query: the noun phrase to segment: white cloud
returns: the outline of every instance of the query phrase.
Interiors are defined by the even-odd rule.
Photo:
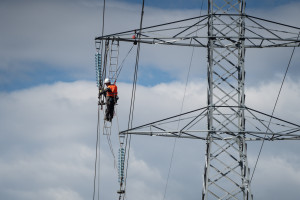
[[[0,171],[1,199],[19,199],[21,195],[26,199],[39,199],[42,195],[46,199],[61,199],[68,195],[74,199],[85,199],[91,197],[93,187],[97,109],[97,90],[94,83],[90,82],[78,81],[79,82],[67,83],[59,82],[52,85],[43,85],[23,90],[0,94],[0,127],[1,136]],[[128,198],[136,199],[141,198],[146,194],[150,199],[162,198],[165,186],[171,153],[174,140],[165,138],[140,136],[133,138],[131,159],[129,164],[128,193]],[[201,176],[204,163],[204,142],[178,140],[166,198],[174,198],[173,193],[179,200],[184,195],[193,198],[201,194],[202,180]],[[177,82],[166,84],[160,84],[153,87],[146,87],[138,86],[135,113],[134,117],[136,125],[179,113],[184,89],[184,85]],[[258,166],[253,191],[258,196],[265,196],[267,191],[262,190],[257,186],[268,184],[270,190],[278,186],[267,182],[279,180],[286,183],[292,182],[296,188],[299,183],[297,178],[299,162],[296,152],[297,142],[292,145],[283,145],[285,152],[297,157],[291,162],[280,161],[281,157],[271,160],[262,159]],[[105,137],[101,136],[101,196],[107,198],[115,196],[118,188],[116,169]],[[185,110],[193,109],[205,104],[206,98],[205,84],[200,82],[191,82],[188,86]],[[118,107],[119,126],[122,131],[127,128],[128,110],[130,99],[131,84],[119,83],[120,99]],[[286,87],[285,94],[282,98],[278,108],[279,114],[283,108],[287,112],[296,112],[297,102],[292,100],[298,98],[299,90],[298,83],[288,81]],[[263,85],[259,88],[250,88],[247,102],[255,107],[259,106],[262,102],[255,100],[268,92],[270,88],[279,87],[279,82],[267,85]],[[111,137],[116,157],[118,148],[117,129],[117,119],[113,123],[113,128]],[[277,143],[268,143],[269,148],[265,149],[266,154],[271,155]],[[252,171],[256,152],[250,149],[249,154]],[[277,175],[283,170],[287,172],[286,176]],[[295,121],[299,121],[299,114],[294,113]],[[260,182],[260,174],[264,174],[264,182]],[[280,192],[290,190],[282,186]],[[291,196],[297,196],[296,190]],[[274,161],[278,165],[274,169]],[[200,99],[199,103],[194,99]]]

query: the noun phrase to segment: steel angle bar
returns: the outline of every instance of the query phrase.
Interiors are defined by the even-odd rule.
[[[239,195],[237,194],[242,193],[242,190],[240,188],[236,188],[236,189],[230,192],[227,192],[229,193],[225,196],[221,198],[224,199],[225,199],[225,198],[227,199],[229,198],[226,198],[227,196],[231,197],[229,196],[233,197],[231,196],[236,197],[236,195]],[[238,199],[237,197],[236,199]]]
[[[287,34],[292,35],[294,35],[296,40],[298,33],[294,32],[290,32],[286,30],[286,27],[284,30],[280,30],[269,28],[268,28],[269,30],[274,32]],[[248,26],[245,26],[245,28],[250,28],[259,30],[263,30],[265,29],[257,26],[246,25]]]
[[[214,185],[215,186],[227,194],[228,192],[222,187],[214,182],[210,182],[208,186]],[[215,194],[210,190],[208,190],[212,195],[213,193],[215,197],[216,196],[218,200],[221,199],[220,197]]]
[[[224,95],[223,97],[225,98],[227,95],[228,99],[224,101],[222,98],[219,98],[215,93],[214,96],[215,97],[218,99],[219,99],[215,104],[216,105],[220,103],[221,102],[222,104],[220,106],[226,105],[226,107],[230,107],[227,103],[228,101],[234,98],[234,95],[235,97],[238,93],[234,90],[231,91],[227,93],[229,94]],[[223,92],[225,91],[220,91]],[[233,93],[235,94],[232,94]]]
[[[219,85],[223,83],[227,83],[228,86],[232,88],[232,89],[237,91],[238,93],[238,89],[226,80],[229,79],[227,78],[234,77],[233,74],[237,72],[233,72],[232,74],[228,74],[228,76],[223,78],[221,74],[220,76],[216,71],[217,70],[213,71],[213,75],[214,74],[219,78],[215,79],[214,78],[214,83],[215,81],[216,85]],[[216,82],[219,80],[221,80],[220,82]]]
[[[264,140],[265,138],[265,137],[255,134],[257,133],[250,132],[246,132],[245,130],[245,134],[249,135],[256,138],[256,140]],[[247,140],[251,138],[249,137],[250,138],[245,138],[245,140]]]
[[[272,122],[267,121],[263,119],[258,119],[262,122],[269,123],[272,125],[274,125],[281,126],[281,127],[293,129],[295,127],[288,126],[281,124],[275,123],[271,121]],[[255,119],[257,118],[246,116],[246,118],[250,118],[248,119],[250,120],[246,119],[248,123],[249,123],[256,129],[260,131],[263,131],[260,129],[258,129],[260,128],[256,126],[251,120],[252,119],[257,121],[259,121]]]
[[[182,132],[179,137],[183,136],[181,135],[183,134],[187,136],[185,137],[191,136],[189,137],[194,137],[196,139],[202,139],[206,140],[208,138],[204,137],[200,137],[195,135],[189,134],[185,131],[186,132]]]
[[[237,74],[238,70],[237,72],[237,67],[235,66],[231,67],[233,68],[228,69],[224,68],[219,62],[216,62],[217,66],[219,66],[219,68],[224,70],[225,72],[221,75],[214,70],[213,73],[218,77],[214,77],[214,79],[213,80],[216,85],[218,85],[223,82],[226,81],[227,81],[227,79],[232,77],[233,78],[237,80],[239,80],[233,75],[236,74]],[[233,70],[236,70],[232,72],[229,72]],[[231,85],[230,83],[227,84]],[[235,87],[231,87],[234,88],[235,90]],[[215,61],[214,59],[213,61]],[[225,76],[226,75],[228,76]],[[225,77],[222,77],[223,76]],[[220,80],[222,81],[219,81]]]
[[[219,99],[220,100],[216,103],[222,102],[221,106],[222,105],[224,105],[224,104],[228,106],[230,106],[227,103],[227,101],[230,100],[234,100],[232,101],[236,102],[238,101],[234,99],[234,95],[235,97],[238,93],[237,91],[233,90],[231,90],[231,91],[227,93],[223,90],[217,85],[214,84],[215,88],[214,86],[214,89],[217,89],[224,94],[223,98],[227,97],[229,99],[226,101],[225,101],[217,96],[217,94],[213,94],[214,96],[215,97]]]
[[[208,188],[208,193],[209,193],[215,197],[219,200],[220,198],[220,197],[210,190]],[[206,195],[206,194],[205,193],[205,195]]]
[[[265,130],[266,134],[269,130],[272,134],[275,133],[271,130],[270,129],[270,128],[259,119],[251,112],[248,110],[247,111],[254,117],[255,117],[258,122],[266,128],[266,132]]]
[[[216,158],[216,160],[222,164],[223,166],[224,164],[225,169],[231,169],[230,173],[231,172],[232,172],[240,178],[243,178],[240,173],[235,170],[235,169],[241,165],[237,164],[235,163],[237,162],[232,163],[231,166],[228,165],[221,160]],[[235,167],[233,166],[236,165]]]
[[[281,133],[278,134],[278,133],[272,135],[271,139],[269,140],[274,140],[281,137],[292,137],[290,136],[295,137],[300,137],[300,135],[296,135],[291,133],[300,132],[300,130],[290,130],[289,132],[282,134],[284,133],[279,134]]]
[[[189,126],[186,130],[188,130],[193,127],[206,117],[207,117],[207,113],[206,111],[205,115],[204,115],[198,120]]]
[[[248,134],[263,135],[268,135],[272,136],[270,135],[283,136],[287,136],[300,137],[300,135],[294,134],[285,134],[278,132],[266,133],[268,132],[263,132],[247,131],[243,131],[245,132],[240,132],[243,133]]]
[[[281,131],[282,134],[288,135],[287,136],[291,135],[291,134],[296,132],[300,132],[300,129],[299,128],[295,129],[297,128],[289,130]],[[300,134],[299,135],[300,137]]]
[[[237,78],[233,75],[238,72],[235,68],[233,68],[229,69],[230,70],[234,69],[235,70],[237,71],[235,71],[231,72],[231,73],[227,70],[225,71],[223,75],[221,75],[220,75],[215,71],[212,73],[214,74],[218,77],[214,77],[214,78],[213,82],[214,81],[216,85],[220,85],[221,83],[226,81],[227,83],[227,79],[232,77],[232,78],[236,79]],[[231,88],[235,89],[234,85],[232,88],[232,86],[229,82],[228,84]],[[227,77],[225,76],[226,74],[227,76]],[[223,78],[222,76],[223,76],[225,77]]]
[[[164,40],[164,39],[156,39],[161,42],[160,43],[168,43],[168,44],[173,45],[174,44],[174,42],[169,42]],[[144,36],[146,40],[146,38],[150,38],[150,36],[147,36],[147,35],[141,34],[141,36]],[[140,42],[140,40],[135,40],[135,41]],[[179,41],[178,39],[177,41]],[[159,44],[159,43],[158,44]]]
[[[228,176],[229,173],[233,171],[231,169],[227,169],[227,171],[222,172],[221,170],[217,169],[214,165],[210,165],[210,167],[211,167],[219,174],[214,175],[216,176],[210,178],[211,182],[209,185],[214,184],[212,183],[217,183],[219,181],[223,178],[225,178],[231,182],[232,182],[235,187],[241,188],[242,187]],[[235,168],[238,168],[239,166],[240,165],[236,165]]]
[[[215,150],[215,151],[211,153],[212,160],[211,158],[212,161],[214,159],[222,153],[229,148],[230,148],[230,144],[229,146],[228,144],[224,142],[223,147],[222,145],[222,149],[221,147],[219,147],[216,149]],[[225,146],[227,148],[224,149]],[[215,143],[215,141],[212,142]]]
[[[159,120],[149,123],[139,126],[135,127],[134,128],[119,132],[121,133],[130,131],[143,128],[153,124],[159,123],[164,121],[171,120],[178,117],[189,114],[199,111],[207,109],[207,107],[204,107],[197,109],[183,113],[176,115],[166,118]]]
[[[225,134],[234,136],[236,139],[236,134],[251,134],[265,135],[263,134],[272,135],[287,136],[300,137],[300,135],[290,134],[289,135],[280,133],[267,133],[263,132],[247,131],[235,131],[225,132],[222,130],[215,130],[210,132],[215,132],[217,134]],[[180,132],[180,130],[164,130],[166,131],[161,130],[159,131],[128,131],[128,133],[141,133],[146,132],[151,133],[163,133],[167,132],[168,133],[172,132],[175,133]],[[211,131],[207,130],[185,130],[184,133],[206,133]],[[224,141],[228,139],[222,138]],[[175,134],[174,136],[176,136]]]
[[[202,47],[206,46],[208,46],[203,44],[195,38],[192,39],[198,43],[199,44],[204,46]]]
[[[219,147],[218,151],[219,150],[222,150],[221,153],[225,152],[226,153],[234,160],[237,161],[239,160],[233,156],[233,155],[228,152],[227,151],[228,148],[224,148],[224,146],[228,145],[229,147],[230,149],[230,147],[234,149],[235,151],[240,153],[240,152],[235,146],[234,148],[235,140],[232,144],[228,142],[230,141],[234,141],[233,140],[229,140],[229,141],[225,140],[224,139],[225,145],[221,146],[221,145],[213,141],[213,143]]]
[[[193,31],[186,35],[184,36],[186,37],[198,32],[200,30],[206,27],[207,27],[207,23],[203,24],[202,23],[200,28],[198,27],[201,25],[197,25],[197,29]]]
[[[236,18],[236,19],[229,17],[231,19],[231,23],[229,23],[229,24],[225,22],[219,17],[216,16],[214,17],[222,23],[221,25],[226,26],[222,29],[218,31],[221,33],[222,33],[222,31],[223,31],[227,28],[229,28],[231,31],[228,32],[223,35],[226,35],[232,31],[236,33],[238,36],[239,34],[235,29],[231,27],[231,25],[235,27],[236,27],[236,25],[232,23],[237,23],[238,20],[240,20],[240,18]]]
[[[161,35],[162,37],[162,34],[157,33],[159,32],[163,32],[175,30],[188,28],[190,26],[185,25],[187,26],[182,26],[174,27],[170,28],[158,29],[147,31],[143,31],[143,33],[156,33],[157,35]],[[197,31],[197,30],[201,30],[203,28],[207,26],[206,22],[205,24],[201,24],[197,25],[198,27],[201,26],[202,26],[202,27],[190,33],[185,36],[188,36],[192,34],[192,33]]]
[[[156,127],[152,125],[154,127],[162,131],[164,131],[165,134],[166,132],[172,134],[177,137],[181,137],[182,134],[193,137],[200,139],[202,139],[194,135],[186,133],[186,131],[181,131],[183,130],[177,131],[179,130],[173,131],[167,131],[161,128],[157,127]],[[177,133],[179,134],[174,134]]]
[[[165,132],[161,131],[151,131],[153,132],[145,131],[131,131],[126,133],[126,134],[133,135],[139,135],[154,136],[171,137],[178,138],[195,139],[206,140],[206,136],[204,137],[197,136],[192,134],[185,133],[177,136],[173,133],[175,132],[171,133],[166,131]],[[177,132],[175,133],[179,133],[181,132]]]
[[[191,39],[201,38],[205,39],[209,39],[211,37],[202,37],[196,36],[198,37],[193,36],[195,37],[185,37],[187,38],[182,37],[174,39],[165,37],[155,37],[143,38],[137,42],[140,42],[138,43],[150,44],[155,45],[153,44],[168,45],[177,46],[198,47],[208,47],[202,43],[197,43],[193,44],[189,42],[187,43],[177,42],[180,41],[188,41]],[[241,39],[246,39],[257,40],[261,41],[261,42],[269,40],[276,41],[286,41],[286,43],[280,44],[273,43],[272,45],[261,45],[263,44],[257,45],[249,45],[245,44],[245,48],[260,48],[281,47],[289,47],[300,46],[300,40],[290,39],[282,39],[282,40],[274,38],[264,38],[264,39],[253,37],[244,37]],[[124,42],[131,42],[133,43],[137,40],[130,38],[123,38],[119,37],[114,39]],[[236,46],[230,46],[216,45],[215,48],[236,48]],[[213,38],[226,39],[233,39],[238,37],[215,37]],[[113,40],[110,38],[104,38],[103,36],[103,40]],[[164,41],[168,39],[171,41]],[[177,41],[176,43],[174,42]]]
[[[247,41],[255,40],[259,40],[261,41],[259,45],[258,46],[258,47],[262,47],[263,42],[266,41],[271,42],[269,43],[275,44],[275,42],[273,42],[274,38],[267,38],[247,28],[246,29],[246,30],[260,37],[256,38],[258,37],[245,37],[245,39],[249,40]],[[251,42],[252,44],[254,43],[252,42]],[[255,46],[257,46],[256,44]]]
[[[224,48],[224,49],[221,53],[217,51],[215,51],[218,55],[214,57],[214,60],[216,60],[216,62],[220,62],[221,61],[230,55],[235,55],[237,59],[238,57],[239,56],[235,54],[234,51],[239,49],[236,48],[231,51],[231,49],[229,48]],[[224,55],[222,54],[226,52],[226,51],[228,51],[228,53]],[[220,58],[218,61],[217,59],[220,57]],[[230,61],[229,63],[232,65]],[[234,63],[233,66],[235,66]],[[225,44],[224,47],[226,46]]]
[[[145,30],[158,27],[174,24],[175,24],[188,21],[201,18],[203,17],[207,17],[209,15],[201,15],[203,16],[199,16],[185,19],[169,22],[156,25],[145,27],[141,28],[142,32],[144,32],[144,30]],[[135,32],[137,33],[140,29],[132,29],[134,30],[130,30],[126,31],[113,34],[106,35],[103,37],[110,37],[115,35],[119,35],[127,33],[135,33]],[[95,40],[101,40],[102,37],[96,37]]]
[[[211,154],[211,161],[215,160],[222,164],[223,165],[227,168],[233,168],[231,167],[230,166],[219,159],[218,160],[218,156],[219,156],[225,152],[230,157],[236,162],[237,160],[234,156],[229,153],[228,150],[230,150],[231,147],[232,149],[232,144],[230,144],[227,140],[223,140],[224,144],[222,146],[218,144],[218,143],[214,141],[214,144],[218,146],[216,150],[212,153]],[[230,141],[234,140],[232,139],[230,140],[228,141]],[[235,173],[237,173],[236,171]]]
[[[219,85],[220,85],[225,82],[225,83],[229,84],[228,85],[232,90],[233,91],[238,93],[238,90],[233,86],[229,83],[226,83],[229,81],[223,80],[223,82],[215,82],[215,81],[214,79],[212,84],[216,87],[212,87],[215,89],[219,89],[218,90],[225,94],[225,97],[226,96],[231,97],[228,95],[226,95],[226,93],[224,90],[219,87]],[[217,75],[217,74],[214,70],[213,74]]]
[[[172,134],[177,137],[180,135],[178,134],[174,134],[177,132],[173,131],[166,131],[165,129],[158,127],[154,125],[150,125],[150,130],[152,126],[153,127],[164,132],[166,132]],[[151,130],[151,132],[152,132],[152,131]]]
[[[221,123],[218,119],[213,116],[212,117],[214,121],[215,121],[223,127],[221,128],[225,128],[228,132],[232,132],[226,127],[225,126],[225,125]],[[219,129],[220,132],[224,131],[220,129]]]
[[[286,140],[291,141],[300,140],[300,137],[291,137],[287,138],[280,138],[276,139],[276,142],[278,140],[279,141]],[[272,139],[272,141],[273,141],[273,140]],[[274,140],[274,141],[275,141],[275,140]]]
[[[176,42],[184,40],[188,40],[191,38],[179,38],[175,39],[171,39],[167,41],[161,40],[161,42],[157,42],[154,44],[168,44],[173,45],[178,44]]]
[[[219,113],[219,116],[225,120],[223,121],[222,122],[218,120],[218,123],[223,126],[229,125],[224,123],[227,122],[231,122],[237,118],[238,118],[237,112],[239,111],[233,111],[237,113],[233,113],[229,115],[230,114],[226,114],[226,115],[222,113],[219,109],[215,109],[217,110],[215,111]],[[214,116],[216,115],[212,115],[216,118],[216,120],[218,119]],[[231,132],[231,130],[227,130],[230,132]],[[235,127],[238,128],[238,127],[239,126]],[[217,127],[214,128],[217,129]],[[219,129],[220,131],[222,130],[220,129]],[[227,117],[228,116],[230,117]],[[231,119],[232,118],[234,119]]]
[[[248,41],[255,47],[260,47],[258,46],[253,42],[252,42],[250,38],[246,37],[242,38]],[[255,34],[256,34],[256,35],[261,37],[262,40],[263,38],[263,37],[251,30],[246,27],[245,28],[245,32],[247,30]]]
[[[181,118],[174,120],[160,123],[156,124],[157,126],[166,124],[180,121],[183,121],[197,117],[195,116],[190,116],[192,117]],[[206,116],[206,114],[203,115]]]
[[[234,50],[227,53],[229,54],[223,55],[221,54],[226,51],[227,50],[228,50],[228,47],[224,47],[226,48],[226,50],[225,50],[221,53],[215,49],[214,48],[214,52],[218,54],[221,58],[222,59],[217,60],[218,57],[213,58],[214,64],[219,64],[217,65],[221,67],[221,65],[223,69],[224,67],[219,63],[223,60],[227,61],[229,64],[235,68],[237,68],[236,64],[234,64],[230,59],[229,61],[228,56],[233,55],[237,56],[235,57],[237,58],[239,57],[232,52],[238,50],[235,46],[234,49]]]
[[[232,194],[231,194],[223,188],[214,182],[213,183],[214,185],[223,191],[227,194],[231,196],[230,197],[231,197],[238,200],[235,196],[232,196]],[[217,199],[219,200],[222,198],[216,195]],[[211,190],[207,190],[212,194],[214,194]]]
[[[239,58],[239,53],[238,56],[235,52],[240,50],[241,49],[240,46],[241,42],[240,41],[236,41],[235,46],[233,46],[229,48],[229,46],[224,44],[221,42],[219,43],[223,44],[227,51],[228,51],[232,54],[229,55],[234,55],[238,60]]]
[[[253,109],[249,107],[245,107],[246,110],[250,113],[249,109],[250,110],[260,114],[264,115],[273,119],[275,119],[286,123],[300,128],[300,125],[290,122],[287,121],[271,115],[267,114],[257,110]],[[254,115],[251,113],[254,117],[256,115]]]
[[[230,133],[235,134],[244,134],[251,135],[259,139],[254,139],[257,140],[263,139],[265,138],[258,136],[261,135],[268,135],[272,136],[273,135],[278,136],[287,137],[295,139],[295,138],[300,139],[300,135],[291,134],[271,133],[260,132],[246,131],[229,131],[231,132],[226,132],[227,135],[230,135]],[[121,133],[123,134],[131,134],[152,135],[154,136],[155,134],[159,135],[161,134],[172,135],[172,137],[179,137],[175,134],[170,134],[173,133],[179,133],[179,131],[171,130],[167,130],[165,131],[131,131]],[[181,133],[191,137],[184,137],[187,138],[204,139],[204,140],[208,139],[205,137],[201,137],[188,133],[204,133],[211,132],[208,130],[188,130]],[[220,140],[225,141],[229,141],[237,137],[235,136],[237,135],[232,135],[232,137],[221,137],[220,133],[222,134],[226,133],[224,131],[220,131],[216,130],[213,132],[218,133],[218,137],[214,136],[214,138]],[[248,138],[248,137],[244,139],[247,140],[254,140],[253,138]],[[269,139],[264,139],[268,141],[272,141],[270,137]],[[281,141],[282,138],[277,139]],[[182,134],[181,137],[183,137]]]
[[[266,28],[252,19],[250,18],[248,18],[248,19],[259,26],[264,30],[268,32],[273,35],[279,39],[283,39],[281,37],[271,31],[270,29]]]
[[[206,140],[206,138],[205,137],[189,136],[176,136],[173,134],[167,132],[163,133],[148,132],[144,131],[146,132],[140,131],[135,131],[133,132],[122,133],[124,134],[131,135],[150,136],[154,136],[165,137],[178,138],[178,137],[186,139],[195,139]]]
[[[195,26],[198,26],[196,25],[200,23],[209,17],[206,16],[205,18],[199,21],[188,27],[182,31],[172,37],[174,38],[188,30]]]
[[[300,32],[300,27],[293,26],[277,22],[261,18],[249,15],[245,15],[245,17],[250,18],[256,19],[261,21],[265,21],[266,22],[275,24],[290,28],[299,30]]]
[[[263,48],[267,48],[278,47],[299,47],[300,46],[300,42],[289,42],[287,43],[283,43],[279,44],[269,45],[263,46]],[[296,44],[294,45],[291,44]]]
[[[204,110],[192,120],[185,125],[180,131],[181,132],[193,122],[198,118],[204,113],[207,111],[205,110]]]
[[[225,13],[223,8],[228,5],[231,6],[226,10],[229,11],[229,8],[232,8],[230,7],[234,8],[238,13],[239,11],[235,6],[237,3],[233,5],[231,4],[232,0],[230,1],[223,0],[226,2],[223,6],[220,6],[222,7],[216,6],[218,5],[213,2],[213,5],[219,10],[216,10],[214,14],[218,12],[219,11],[223,11]]]
[[[224,39],[224,38],[226,35],[220,32],[217,28],[218,27],[213,27],[213,30],[217,31],[220,35],[223,35],[221,36],[216,37],[217,35],[216,33],[213,37],[212,35],[213,38],[211,38],[215,40],[215,42],[219,40],[217,39]]]
[[[235,46],[231,48],[227,47],[229,46],[224,44],[220,41],[221,45],[222,43],[225,48],[226,49],[225,51],[224,49],[221,55],[221,58],[224,51],[225,52],[227,49],[228,52],[229,50],[229,53],[232,53],[228,55],[236,55],[234,56],[238,59],[239,57],[240,56],[235,53],[236,50],[239,50],[238,46]],[[234,43],[237,44],[237,43],[238,42]],[[227,55],[226,56],[227,58]]]
[[[215,178],[213,177],[210,179],[214,178],[214,180],[212,180],[211,185],[214,182],[215,183],[222,179],[223,178],[225,178],[233,183],[236,187],[241,188],[241,185],[240,185],[229,177],[230,176],[227,176],[230,172],[235,171],[236,168],[241,167],[237,164],[234,168],[227,168],[223,169],[228,171],[222,171],[217,168],[213,165],[210,165],[210,167],[211,167],[217,172],[219,173],[215,175]]]
[[[217,28],[217,25],[215,25],[214,30],[218,31],[216,32],[224,36],[228,35],[230,32],[234,32],[238,35],[237,31],[233,28],[230,26],[237,21],[233,20],[232,20],[230,24],[225,23],[222,19],[221,21],[221,18],[216,17],[215,19],[220,21],[221,22],[225,24],[221,24],[218,26],[224,26],[223,28],[221,27]],[[226,29],[228,28],[229,29],[228,32],[225,33],[221,31],[227,30]],[[222,29],[219,29],[220,28]]]
[[[236,11],[240,13],[239,9],[235,7],[237,6],[235,5],[239,5],[239,2],[237,2],[234,4],[230,3],[234,0],[226,1],[228,0],[223,0],[227,2],[226,3],[230,5],[230,8],[234,8]],[[226,10],[229,11],[229,9]]]
[[[231,117],[235,117],[232,119],[226,117],[225,119],[225,116],[223,122],[220,122],[220,121],[216,119],[216,120],[222,127],[218,130],[221,131],[225,132],[223,133],[225,134],[235,136],[232,131],[233,130],[228,129],[227,127],[228,125],[232,125],[236,127],[237,129],[240,127],[235,124],[237,123],[234,123],[234,120],[238,119],[238,116],[234,115],[229,116]],[[222,128],[226,128],[227,130],[227,132],[226,132],[222,130]],[[215,127],[216,129],[219,127]]]

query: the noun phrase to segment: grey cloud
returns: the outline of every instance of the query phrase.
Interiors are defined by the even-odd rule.
[[[8,85],[20,81],[19,85],[36,79],[40,83],[42,78],[32,72],[39,70],[43,71],[44,80],[56,80],[53,73],[61,74],[62,79],[74,80],[81,79],[90,80],[94,73],[94,37],[101,35],[102,21],[102,3],[97,1],[1,1],[1,19],[0,23],[2,28],[0,43],[0,56],[2,61],[0,66],[1,74],[1,84]],[[173,80],[184,80],[191,59],[192,49],[155,46],[142,46],[140,63],[141,68],[153,68],[164,71],[171,76]],[[288,62],[291,51],[285,48],[277,50],[246,50],[246,61],[247,83],[252,84],[263,81],[275,79],[274,74],[282,74]],[[138,28],[140,17],[140,5],[114,2],[107,2],[105,21],[105,34],[113,33]],[[200,10],[164,10],[150,7],[146,7],[143,26],[147,26],[199,15]],[[250,14],[300,27],[297,19],[299,3],[292,3],[285,6],[271,9],[267,12],[263,10],[249,10]],[[191,79],[205,78],[206,72],[206,49],[195,49],[192,65]],[[120,80],[128,81],[128,75],[132,72],[135,60],[135,49],[126,61]],[[291,76],[296,78],[298,71],[296,67],[299,63],[297,51],[292,63]],[[124,58],[131,45],[121,45],[120,59]]]
[[[93,82],[78,81],[71,83],[58,83],[51,85],[43,85],[24,90],[0,94],[0,128],[1,136],[0,171],[1,199],[43,199],[91,199],[93,188],[97,110],[97,90]],[[133,136],[131,158],[129,163],[127,196],[133,199],[138,199],[147,194],[150,200],[163,197],[171,155],[175,139],[157,137]],[[299,172],[298,142],[281,141],[283,142],[266,142],[261,159],[258,165],[253,184],[253,192],[257,199],[273,199],[269,191],[275,195],[289,195],[290,199],[296,199],[298,195],[297,190],[292,190],[275,181],[280,181],[286,185],[293,184],[293,188],[299,187],[298,179],[294,178]],[[176,146],[167,192],[167,199],[183,199],[187,197],[191,199],[197,199],[201,193],[204,161],[205,142],[194,140],[185,140],[177,139]],[[179,113],[184,85],[177,82],[149,87],[138,86],[137,90],[136,105],[134,116],[134,124],[138,125]],[[117,175],[112,154],[109,149],[106,137],[101,134],[101,174],[100,193],[103,198],[117,198],[116,190],[118,189]],[[118,149],[118,140],[117,135],[118,129],[122,130],[127,129],[128,110],[130,99],[131,84],[119,83],[120,99],[117,109],[118,117],[114,119],[111,138],[116,157]],[[294,111],[294,116],[282,115],[288,120],[295,122],[299,121],[297,102],[290,100],[298,98],[299,90],[298,83],[287,81],[285,93],[278,107],[278,113]],[[205,82],[190,82],[187,93],[193,98],[187,98],[184,105],[184,112],[205,105],[206,99]],[[267,86],[249,89],[249,97],[247,101],[253,108],[264,109],[259,106],[265,104],[265,112],[269,113],[272,106],[266,107],[270,100],[266,99],[262,102],[257,100],[267,91],[280,85],[279,83],[274,83]],[[252,171],[259,148],[259,143],[248,143],[250,167]],[[104,118],[101,110],[101,123]],[[200,98],[200,103],[194,100]]]

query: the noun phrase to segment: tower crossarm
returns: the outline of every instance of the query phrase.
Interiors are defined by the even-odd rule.
[[[180,46],[208,47],[208,40],[212,39],[216,41],[216,45],[215,48],[235,48],[241,45],[241,41],[244,41],[244,48],[262,48],[285,47],[300,47],[300,40],[298,36],[300,32],[300,27],[293,26],[253,16],[240,14],[212,14],[213,17],[219,20],[219,22],[214,24],[217,33],[222,33],[216,35],[207,36],[206,32],[208,15],[205,15],[167,23],[141,28],[142,33],[139,41],[140,43],[149,44],[171,45]],[[139,29],[135,29],[126,31],[95,38],[96,43],[105,40],[115,40],[125,42],[137,42],[137,37],[133,37],[139,34]],[[242,37],[237,34],[234,29],[235,27],[235,22],[241,17],[243,17],[245,22],[245,33]],[[226,28],[228,33],[223,33]],[[195,37],[195,32],[199,33]]]
[[[264,140],[268,141],[287,140],[300,140],[300,125],[270,115],[245,106],[245,122],[246,126],[244,131],[226,131],[217,129],[213,131],[216,134],[213,136],[215,140],[230,140],[240,134],[245,134],[245,141],[260,141]],[[139,126],[133,128],[128,130],[121,131],[119,135],[125,135],[129,134],[134,135],[140,135],[166,137],[175,137],[189,139],[194,139],[207,140],[207,135],[210,131],[206,129],[205,120],[207,116],[207,111],[208,107],[201,108],[178,115],[173,116],[160,120]],[[214,109],[220,108],[232,110],[238,108],[235,106],[215,106]],[[221,114],[215,114],[214,118],[216,119]],[[178,121],[180,125],[178,129],[171,129],[178,126]],[[229,114],[226,118],[230,118]]]

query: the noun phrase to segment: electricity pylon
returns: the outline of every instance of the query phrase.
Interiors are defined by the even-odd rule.
[[[123,32],[95,38],[97,43],[103,40],[114,40],[126,42],[180,46],[202,47],[207,48],[208,55],[207,66],[207,106],[202,108],[164,119],[120,132],[120,135],[130,134],[198,139],[206,140],[206,159],[204,173],[202,199],[241,199],[245,200],[254,199],[251,190],[250,171],[247,158],[247,141],[300,140],[300,126],[245,106],[245,48],[299,47],[300,43],[298,36],[299,28],[251,16],[245,14],[245,0],[208,0],[208,14],[201,16],[142,28]],[[176,130],[172,130],[168,127],[177,127],[180,120],[180,127]],[[164,36],[158,37],[153,34],[158,32]],[[136,40],[135,34],[139,34],[140,40]],[[206,29],[207,35],[203,36]]]

